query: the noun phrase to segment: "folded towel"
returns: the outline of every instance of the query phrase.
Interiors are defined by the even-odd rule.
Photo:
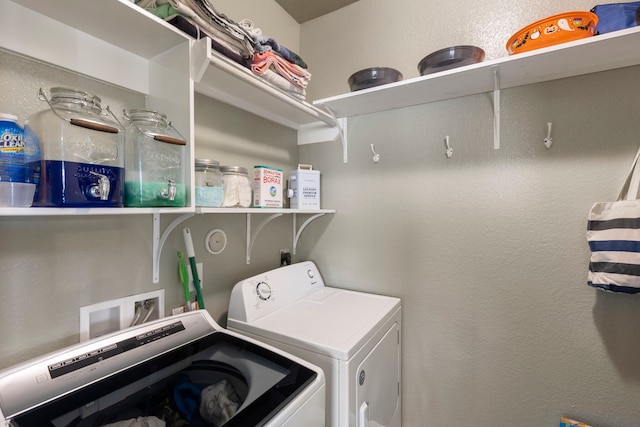
[[[262,52],[271,50],[278,54],[288,61],[306,69],[308,68],[306,64],[299,55],[277,42],[274,38],[262,35],[262,29],[255,27],[253,21],[247,19],[243,19],[237,24],[246,31],[261,48],[257,51]]]
[[[280,75],[275,72],[271,70],[267,69],[264,73],[260,75],[263,80],[272,86],[285,92],[289,95],[300,101],[304,101],[306,97],[306,93],[305,89],[296,86]]]
[[[164,20],[195,39],[199,39],[203,37],[209,37],[213,49],[246,68],[250,68],[250,59],[246,55],[246,51],[241,51],[215,36],[208,31],[198,26],[187,17],[180,15],[172,15],[174,16],[169,16]]]
[[[304,69],[308,68],[307,64],[305,63],[299,55],[278,43],[276,40],[270,37],[262,36],[257,37],[257,42],[262,46],[271,50],[279,55],[288,61],[301,67]]]
[[[266,70],[271,69],[282,76],[295,85],[301,88],[307,88],[311,75],[308,71],[297,65],[290,62],[270,51],[269,52],[255,53],[252,58],[251,65],[251,70],[258,75],[264,74]]]
[[[188,17],[198,26],[204,29],[210,34],[215,35],[218,39],[240,51],[247,52],[244,56],[249,57],[256,51],[255,44],[249,35],[247,34],[231,21],[226,20],[217,15],[212,14],[209,10],[202,7],[202,1],[198,0],[169,0],[170,5],[180,14]]]

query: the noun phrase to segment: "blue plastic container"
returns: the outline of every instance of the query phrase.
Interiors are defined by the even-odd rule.
[[[0,113],[0,207],[28,207],[32,205],[40,179],[41,159],[39,141],[33,134],[24,130],[17,122],[18,118],[10,114]]]
[[[26,167],[24,159],[24,132],[17,122],[18,118],[10,114],[0,113],[0,182],[26,182]]]
[[[598,23],[596,27],[597,34],[603,34],[637,26],[640,20],[640,0],[634,2],[630,2],[596,5],[591,11],[598,16]]]

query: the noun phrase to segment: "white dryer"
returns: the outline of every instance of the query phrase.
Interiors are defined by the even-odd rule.
[[[277,347],[321,367],[325,373],[327,385],[326,420],[328,427],[401,427],[401,301],[397,298],[347,290],[326,286],[314,262],[307,261],[276,269],[247,279],[236,284],[232,291],[228,315],[228,328]]]
[[[325,390],[324,374],[321,369],[271,346],[223,329],[203,309],[142,324],[34,359],[0,372],[0,426],[43,427],[91,427],[109,425],[223,426],[228,427],[279,427],[324,426]]]

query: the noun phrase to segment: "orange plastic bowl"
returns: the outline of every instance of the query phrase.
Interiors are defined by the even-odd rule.
[[[574,11],[555,15],[538,21],[523,28],[514,34],[509,40],[506,46],[509,55],[520,53],[536,49],[593,36],[596,32],[596,26],[598,22],[598,16],[592,12],[582,11]]]

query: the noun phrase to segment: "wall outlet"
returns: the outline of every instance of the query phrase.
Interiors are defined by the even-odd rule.
[[[289,249],[280,249],[280,266],[289,265],[292,263],[292,258],[291,253]]]
[[[204,288],[203,283],[203,278],[204,274],[203,269],[203,263],[196,263],[196,268],[198,273],[198,277],[200,281],[200,288],[202,289]],[[195,292],[195,288],[193,280],[193,275],[190,266],[188,266],[187,271],[188,269],[189,283],[189,291],[191,292]]]
[[[139,324],[148,321],[164,318],[164,289],[107,301],[80,308],[80,338],[81,342],[123,329],[134,324]],[[140,311],[136,311],[136,307],[140,307]]]

